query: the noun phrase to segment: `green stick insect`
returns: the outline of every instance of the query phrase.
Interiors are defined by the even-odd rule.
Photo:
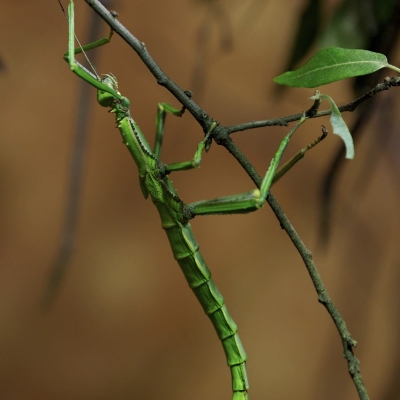
[[[189,221],[196,216],[202,215],[247,213],[257,210],[263,206],[270,187],[278,179],[312,147],[323,138],[325,134],[305,148],[283,167],[282,171],[276,172],[280,159],[291,137],[300,124],[306,120],[305,116],[294,126],[281,143],[262,182],[260,189],[255,189],[247,193],[210,200],[206,200],[186,205],[178,196],[168,176],[172,172],[187,170],[199,167],[203,151],[209,145],[212,132],[218,124],[216,120],[212,122],[203,140],[199,143],[193,159],[168,165],[161,162],[160,157],[164,132],[165,115],[170,114],[181,117],[185,109],[178,110],[165,103],[159,104],[156,122],[156,136],[154,149],[152,149],[136,122],[131,118],[128,99],[120,94],[115,76],[110,73],[105,75],[101,79],[90,72],[75,60],[74,55],[100,46],[110,41],[112,31],[109,37],[75,49],[74,44],[74,4],[71,0],[68,8],[69,22],[69,42],[68,51],[64,56],[73,72],[98,90],[97,100],[101,106],[110,108],[110,112],[115,114],[117,126],[125,144],[137,165],[141,190],[145,198],[150,197],[160,215],[162,226],[166,233],[173,253],[190,287],[213,324],[224,349],[232,378],[233,400],[247,400],[249,387],[246,366],[247,357],[237,332],[238,328],[228,311],[223,298],[211,277],[211,273],[199,251],[199,246],[194,237]]]

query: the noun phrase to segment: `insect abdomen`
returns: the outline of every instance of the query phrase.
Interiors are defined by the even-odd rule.
[[[182,270],[189,285],[199,301],[205,312],[209,317],[222,343],[226,356],[227,362],[231,370],[234,398],[247,399],[247,391],[249,387],[245,364],[247,357],[237,332],[238,328],[229,313],[224,303],[223,297],[211,277],[211,273],[199,251],[199,247],[194,237],[189,223],[176,225],[166,230],[175,258],[178,262]]]

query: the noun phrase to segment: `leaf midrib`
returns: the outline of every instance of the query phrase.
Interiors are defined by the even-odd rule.
[[[335,68],[341,66],[352,64],[361,64],[366,63],[371,64],[375,64],[380,66],[383,67],[387,66],[387,63],[383,63],[379,61],[352,61],[350,62],[334,64],[331,64],[327,66],[323,67],[316,68],[303,73],[304,74],[297,74],[295,78],[301,77],[311,73],[322,71],[326,69]],[[289,71],[293,73],[297,71]]]

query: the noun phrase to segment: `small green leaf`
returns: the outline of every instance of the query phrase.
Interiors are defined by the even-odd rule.
[[[383,54],[375,53],[370,51],[357,49],[347,49],[336,47],[330,47],[319,51],[304,65],[295,71],[286,72],[274,79],[275,82],[284,85],[295,87],[313,88],[343,79],[371,73],[385,67],[391,67],[388,63],[386,58]]]
[[[311,97],[311,99],[315,100],[319,98],[329,100],[331,107],[331,112],[332,110],[330,121],[333,128],[333,133],[341,137],[344,142],[346,149],[346,159],[354,159],[354,145],[352,137],[350,132],[345,122],[342,117],[340,112],[338,108],[333,100],[330,96],[324,94],[320,94],[318,90],[316,90],[315,96]]]

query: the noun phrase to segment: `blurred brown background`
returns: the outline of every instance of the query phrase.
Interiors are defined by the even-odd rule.
[[[67,198],[68,168],[80,81],[61,58],[67,47],[67,24],[56,1],[2,0],[0,19],[0,54],[6,67],[1,71],[0,124],[0,398],[4,400],[207,399],[230,399],[230,373],[220,343],[175,262],[153,205],[142,197],[134,164],[121,142],[113,117],[97,105],[93,88],[93,98],[76,248],[53,307],[45,313],[37,307],[52,263],[56,256]],[[346,161],[335,195],[331,237],[326,251],[317,246],[322,179],[337,148],[343,143],[333,134],[273,188],[273,192],[304,241],[309,246],[329,292],[359,344],[355,352],[372,399],[398,399],[400,302],[399,289],[399,142],[395,134],[385,147],[377,146],[373,132],[387,133],[375,117],[357,145],[355,161]],[[268,206],[252,215],[199,217],[191,223],[203,254],[237,324],[247,355],[252,399],[358,399],[342,355],[342,343],[328,314],[319,303],[304,265]],[[118,0],[112,8],[119,12],[121,22],[142,41],[163,70],[184,89],[196,88],[194,98],[210,115],[225,125],[287,115],[308,109],[313,91],[304,89],[287,90],[280,99],[274,98],[272,78],[282,72],[298,14],[304,6],[303,0],[252,2],[230,1],[218,2],[232,25],[233,45],[230,51],[221,51],[219,25],[210,18],[209,30],[203,27],[211,2]],[[118,36],[99,52],[96,67],[102,74],[111,71],[118,77],[121,93],[131,99],[133,117],[152,141],[157,102],[164,101],[179,105],[154,79],[138,58]],[[254,185],[226,151],[214,143],[199,170],[174,174],[173,181],[185,202],[244,192]],[[203,133],[188,113],[181,119],[168,117],[163,159],[167,163],[191,158]],[[287,127],[235,133],[232,137],[263,175]],[[287,157],[319,135],[322,122],[332,131],[327,118],[307,122],[295,135],[287,151]],[[348,80],[323,87],[340,105],[354,99]],[[76,32],[83,39],[92,10],[81,0],[76,1]],[[392,104],[391,115],[399,114],[398,89],[380,94],[382,113]],[[205,53],[197,39],[201,27],[210,33]],[[327,14],[337,1],[326,1]],[[365,177],[365,165],[375,162]],[[107,26],[102,22],[102,36],[107,34]],[[400,65],[399,56],[389,62]],[[345,114],[350,124],[355,115]]]

